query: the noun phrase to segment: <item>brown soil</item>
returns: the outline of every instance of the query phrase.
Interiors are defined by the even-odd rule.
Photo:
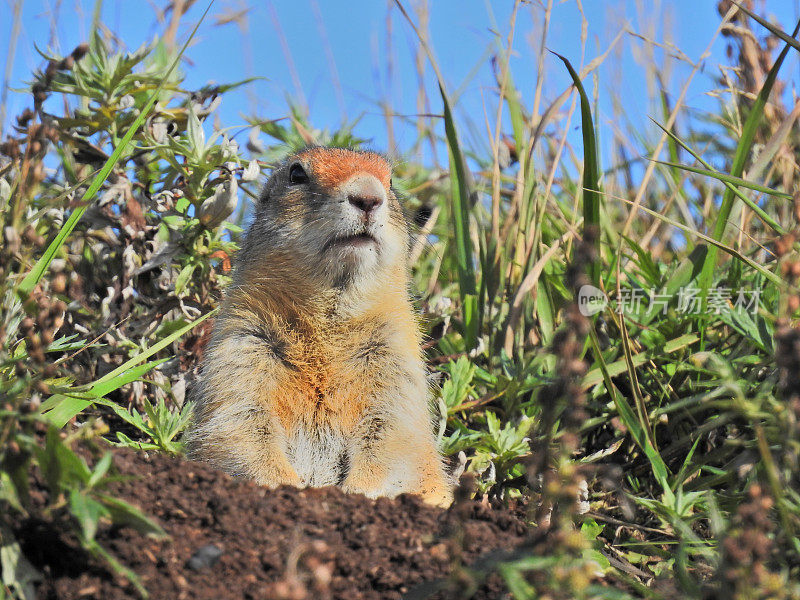
[[[426,596],[439,587],[438,597],[467,598],[471,572],[456,565],[469,565],[492,551],[509,550],[523,541],[526,529],[522,521],[512,512],[465,499],[448,511],[432,508],[410,496],[372,501],[361,496],[345,495],[338,488],[268,490],[195,463],[151,453],[115,450],[115,464],[121,474],[134,476],[113,484],[111,492],[150,514],[170,535],[169,541],[156,541],[128,528],[102,528],[97,537],[99,543],[138,575],[153,599],[279,598],[284,599],[387,599]],[[45,576],[38,593],[39,598],[136,598],[132,585],[81,550],[74,539],[58,523],[28,520],[16,532],[26,555]],[[502,582],[495,575],[480,583],[474,598],[498,599],[507,595]],[[34,497],[44,501],[43,491],[34,489]]]

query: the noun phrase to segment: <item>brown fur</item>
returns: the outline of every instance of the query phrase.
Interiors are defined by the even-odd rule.
[[[426,373],[420,349],[420,335],[407,289],[407,233],[399,204],[390,187],[391,168],[380,155],[332,148],[314,148],[298,153],[272,174],[239,258],[234,282],[222,306],[196,389],[197,411],[189,439],[190,455],[268,486],[340,484],[346,490],[376,496],[408,492],[421,494],[428,502],[443,505],[451,501],[451,486],[436,448],[428,409]],[[322,251],[331,244],[326,227],[348,236],[361,213],[348,206],[347,197],[366,174],[378,180],[386,193],[386,211],[374,227],[375,247]],[[291,164],[301,164],[311,179],[307,185],[293,185],[286,179]]]

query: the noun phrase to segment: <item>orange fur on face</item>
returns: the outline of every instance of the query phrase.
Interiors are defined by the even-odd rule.
[[[307,161],[318,184],[324,188],[333,189],[350,179],[353,175],[366,173],[375,176],[384,186],[388,193],[391,179],[391,168],[386,159],[377,154],[368,152],[357,152],[339,148],[332,148],[318,147],[303,151],[298,154],[298,158]]]

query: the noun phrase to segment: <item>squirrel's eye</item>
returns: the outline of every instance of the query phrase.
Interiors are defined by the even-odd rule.
[[[290,183],[294,185],[305,184],[309,182],[309,178],[308,175],[301,165],[297,163],[291,165],[289,172],[289,179]]]

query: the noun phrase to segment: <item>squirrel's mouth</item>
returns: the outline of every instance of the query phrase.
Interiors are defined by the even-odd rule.
[[[373,244],[377,244],[376,238],[367,232],[361,232],[361,233],[337,237],[332,239],[325,244],[323,251],[325,251],[334,247],[365,247]]]

